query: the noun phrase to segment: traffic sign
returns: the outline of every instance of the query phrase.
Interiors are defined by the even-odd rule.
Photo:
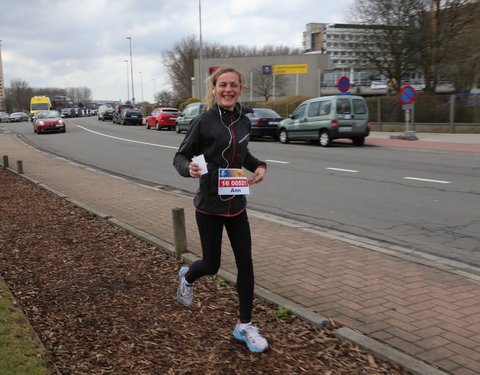
[[[399,96],[401,102],[406,105],[411,104],[415,101],[416,97],[416,93],[415,89],[411,86],[403,86],[400,91]]]
[[[338,79],[337,84],[339,91],[343,92],[343,93],[347,92],[350,88],[350,81],[348,77],[344,76],[343,76]]]

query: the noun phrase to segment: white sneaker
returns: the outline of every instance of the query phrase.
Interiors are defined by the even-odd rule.
[[[233,332],[234,337],[245,342],[247,345],[250,351],[259,353],[265,351],[268,347],[268,342],[264,337],[260,335],[258,328],[249,323],[245,325],[243,329],[241,327],[241,323],[238,321]]]
[[[177,289],[177,298],[180,303],[186,306],[190,306],[192,304],[193,300],[193,289],[194,285],[192,284],[188,284],[185,278],[185,274],[189,271],[189,267],[182,267],[179,272],[179,276],[180,282],[179,286]]]

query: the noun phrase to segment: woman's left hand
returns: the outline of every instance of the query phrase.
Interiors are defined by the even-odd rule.
[[[264,178],[266,173],[266,169],[262,167],[258,167],[253,174],[251,179],[249,180],[249,184],[251,185],[261,182]]]

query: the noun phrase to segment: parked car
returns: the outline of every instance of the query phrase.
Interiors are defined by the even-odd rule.
[[[76,116],[76,113],[74,108],[63,108],[61,112],[62,117],[67,118],[71,118]]]
[[[188,104],[185,108],[183,112],[179,114],[179,115],[176,119],[176,123],[175,128],[177,133],[181,133],[183,131],[187,131],[193,119],[201,113],[205,112],[206,108],[204,103],[198,102]]]
[[[0,123],[5,122],[9,122],[9,115],[5,112],[0,112]]]
[[[117,116],[116,123],[123,125],[130,124],[138,125],[142,125],[143,123],[143,116],[140,110],[136,109],[127,108],[122,110],[120,116]]]
[[[146,128],[149,129],[152,127],[159,131],[162,128],[166,128],[169,130],[176,128],[176,120],[181,113],[178,109],[174,108],[156,108],[151,112],[149,116],[147,116],[146,123]]]
[[[250,141],[257,137],[264,137],[262,136],[272,137],[276,140],[278,140],[278,124],[284,119],[278,113],[271,109],[265,108],[253,108],[253,113],[247,113],[246,116],[251,120],[251,126]]]
[[[120,124],[120,120],[121,114],[124,109],[134,109],[134,106],[130,104],[122,104],[116,106],[113,113],[112,122],[115,124]]]
[[[29,120],[29,116],[23,112],[15,112],[11,114],[10,115],[8,119],[9,122],[20,122],[27,121]]]
[[[326,147],[330,145],[332,140],[342,138],[351,139],[354,145],[359,146],[363,145],[370,132],[370,125],[367,105],[364,98],[360,96],[348,95],[337,95],[314,98],[307,100],[300,104],[290,116],[279,123],[279,140],[283,143],[287,143],[291,140],[307,140],[319,142],[321,146]]]
[[[99,118],[100,119],[103,121],[108,120],[113,120],[114,109],[112,108],[108,108],[103,111]]]
[[[34,131],[38,134],[42,133],[55,132],[65,132],[66,130],[65,121],[61,118],[61,114],[58,111],[50,110],[48,111],[41,111],[37,113],[35,119],[33,123]]]

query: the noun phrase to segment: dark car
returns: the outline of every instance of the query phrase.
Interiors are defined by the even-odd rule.
[[[175,128],[177,133],[181,133],[183,131],[187,131],[193,119],[198,115],[205,112],[205,104],[198,102],[194,102],[196,103],[191,103],[187,105],[182,113],[176,119],[176,126]]]
[[[147,118],[146,121],[146,128],[148,129],[152,127],[159,131],[162,128],[166,128],[169,130],[175,129],[176,125],[176,120],[181,113],[178,109],[174,108],[155,108]]]
[[[11,114],[10,115],[8,119],[9,122],[19,122],[28,121],[30,117],[23,112],[15,112]]]
[[[61,117],[60,113],[57,111],[50,110],[48,111],[42,111],[38,112],[33,123],[34,131],[38,134],[42,133],[61,132],[65,132],[66,130],[65,121]]]
[[[76,113],[74,108],[63,108],[61,112],[62,117],[67,118],[71,118],[76,116]]]
[[[117,123],[124,125],[128,124],[141,125],[143,124],[143,116],[140,110],[136,109],[126,108],[121,111],[120,116],[117,117]]]
[[[117,105],[114,110],[112,121],[115,124],[120,124],[122,111],[125,109],[134,109],[134,106],[130,104],[119,104],[121,105]]]
[[[277,113],[273,109],[263,108],[253,108],[253,113],[248,113],[247,116],[251,122],[251,130],[250,139],[252,140],[257,137],[271,137],[278,141],[278,124],[284,119]]]
[[[114,109],[112,108],[107,108],[109,109],[104,110],[102,114],[101,115],[101,119],[102,121],[109,120],[113,120]]]

